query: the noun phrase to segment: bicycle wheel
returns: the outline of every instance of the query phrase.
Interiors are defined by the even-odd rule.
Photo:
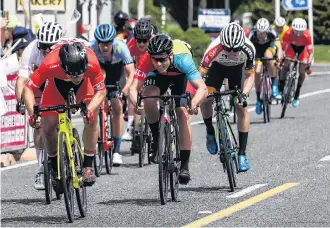
[[[262,80],[262,107],[264,123],[267,123],[267,117],[268,113],[267,115],[268,107],[267,109],[268,103],[268,94],[267,94],[268,92],[266,83],[267,83],[262,75],[263,79]]]
[[[144,123],[146,123],[144,111],[141,116],[140,129],[140,143],[139,160],[139,167],[143,167],[144,165],[145,156],[147,152],[147,145],[148,129],[148,125]]]
[[[43,156],[44,174],[44,179],[45,193],[46,203],[49,204],[51,203],[53,197],[52,194],[53,193],[52,188],[52,180],[51,167],[50,162],[48,159],[48,155],[43,149]]]
[[[103,130],[104,122],[103,113],[102,109],[100,109],[99,114],[99,135],[97,145],[97,152],[95,156],[93,164],[96,178],[97,177],[100,177],[103,165],[104,150],[103,139]]]
[[[66,206],[67,214],[69,221],[69,222],[73,222],[74,218],[74,204],[73,195],[74,195],[72,179],[71,166],[70,168],[66,142],[66,135],[62,132],[61,131],[59,138],[59,144],[60,166],[60,178],[61,184],[63,188],[65,205]]]
[[[219,139],[224,147],[223,156],[224,160],[224,164],[228,178],[229,183],[231,192],[233,192],[236,184],[235,183],[235,176],[234,172],[233,161],[231,154],[231,150],[228,144],[228,143],[232,143],[230,142],[230,138],[228,136],[228,132],[224,121],[221,117],[221,121],[218,121],[218,126],[217,126],[220,130],[220,134],[218,135],[222,138]]]
[[[159,141],[158,152],[159,170],[158,168],[159,174],[159,188],[161,204],[163,205],[166,204],[168,197],[168,187],[169,177],[168,168],[169,156],[168,158],[169,152],[169,124],[165,121],[161,121],[160,124]]]
[[[107,174],[111,174],[112,169],[113,165],[113,150],[114,146],[113,145],[113,141],[111,141],[111,147],[110,145],[108,151],[105,151],[104,155],[105,159],[105,165]]]
[[[76,174],[79,179],[81,179],[83,175],[82,171],[83,169],[83,156],[80,152],[78,148],[78,144],[80,148],[81,146],[80,138],[76,128],[73,128],[73,135],[77,142],[75,142],[72,149],[74,154],[75,162]],[[86,216],[87,208],[87,190],[82,181],[79,181],[79,188],[75,188],[75,192],[77,201],[78,207],[81,217],[85,217]]]
[[[292,77],[289,77],[287,84],[284,89],[284,98],[282,106],[281,118],[284,118],[287,106],[287,105],[289,102],[291,98],[291,94],[292,88],[294,81]]]
[[[169,148],[170,168],[170,184],[171,196],[173,201],[177,201],[178,199],[179,185],[179,172],[181,164],[180,157],[180,149],[179,136],[179,132],[178,125],[176,124],[171,126],[175,129],[171,129],[171,134],[170,132],[171,137],[169,139],[170,144]]]

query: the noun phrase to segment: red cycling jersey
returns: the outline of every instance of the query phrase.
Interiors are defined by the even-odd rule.
[[[34,91],[40,87],[46,81],[46,85],[42,96],[41,103],[41,107],[46,107],[53,106],[65,103],[67,96],[63,96],[63,94],[67,94],[69,89],[74,88],[76,92],[77,103],[83,99],[89,101],[95,92],[105,90],[104,75],[102,71],[97,58],[93,51],[88,47],[85,46],[86,52],[88,56],[88,66],[83,76],[82,82],[78,85],[74,85],[69,77],[65,73],[60,65],[59,52],[60,48],[65,42],[59,45],[47,55],[39,67],[31,76],[29,80],[25,86],[29,88]],[[50,115],[54,115],[54,113],[49,113]]]
[[[297,36],[295,35],[292,27],[290,27],[285,33],[283,37],[283,41],[285,45],[294,44],[292,45],[299,46],[307,46],[308,51],[309,50],[312,50],[313,46],[312,45],[312,40],[311,36],[310,31],[306,29],[301,36]]]
[[[290,59],[294,59],[296,53],[297,55],[298,53],[298,60],[303,63],[308,63],[309,53],[313,52],[313,48],[311,36],[309,30],[305,30],[301,36],[297,36],[295,35],[292,27],[285,32],[283,38],[282,46],[286,47],[285,48],[285,56]]]
[[[137,45],[136,40],[135,38],[132,38],[127,44],[128,47],[131,55],[133,57],[135,57],[136,65],[137,67],[140,63],[140,60],[142,56],[146,53],[148,52],[146,51],[140,51]]]

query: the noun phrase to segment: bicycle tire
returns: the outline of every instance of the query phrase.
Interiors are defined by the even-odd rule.
[[[268,94],[267,85],[264,77],[262,76],[263,77],[262,80],[262,107],[264,123],[267,123],[267,116],[268,114],[267,115],[268,108],[267,110],[268,100]]]
[[[80,183],[80,187],[77,189],[75,189],[76,198],[78,207],[81,217],[85,217],[87,212],[87,190],[82,181]],[[82,172],[83,168],[83,156],[79,151],[78,147],[73,146],[73,152],[75,159],[76,175],[77,173],[78,178],[82,178],[83,174]],[[81,147],[80,137],[76,128],[73,128],[73,135],[75,139],[76,139],[79,146]]]
[[[168,150],[169,144],[168,140],[169,134],[168,123],[165,121],[161,121],[160,124],[159,138],[158,153],[158,162],[159,182],[159,188],[161,204],[163,205],[166,204],[168,197],[168,184],[169,180],[168,165]]]
[[[52,194],[53,193],[52,186],[52,176],[50,163],[48,160],[48,155],[43,149],[43,156],[44,174],[44,179],[45,193],[46,203],[49,204],[51,203],[53,197]]]
[[[226,168],[226,171],[228,178],[230,189],[231,192],[233,192],[235,188],[235,179],[233,167],[233,160],[231,156],[231,153],[230,148],[229,150],[227,142],[228,140],[228,136],[224,134],[226,133],[224,131],[225,127],[225,123],[221,124],[220,125],[220,121],[218,121],[218,126],[216,126],[220,129],[220,133],[219,136],[222,137],[218,140],[220,141],[221,140],[223,146],[224,144],[224,150],[223,154],[224,158],[224,164]],[[221,117],[221,122],[225,121],[224,120],[223,121]],[[230,156],[227,155],[229,155],[230,153]]]
[[[171,197],[173,201],[177,201],[178,200],[179,186],[179,173],[181,164],[180,157],[180,148],[179,133],[178,124],[171,125],[173,126],[175,135],[174,136],[170,133],[171,134],[170,141],[175,140],[175,151],[173,151],[173,148],[171,144],[169,152],[170,164],[172,165],[170,175],[170,183]]]
[[[143,167],[144,165],[145,155],[147,151],[147,149],[148,125],[145,124],[146,120],[145,119],[144,111],[141,116],[140,127],[140,143],[139,160],[139,167]]]
[[[68,158],[67,156],[66,137],[65,133],[61,132],[59,136],[59,146],[60,166],[60,178],[61,184],[63,188],[64,198],[67,214],[70,223],[72,223],[74,219],[74,210],[73,189],[72,176],[70,176],[71,171]]]
[[[293,78],[290,77],[288,81],[287,86],[284,90],[284,99],[282,107],[281,116],[281,118],[284,118],[286,112],[287,104],[288,104],[290,99],[291,99],[291,95],[292,85],[294,81]]]
[[[100,177],[102,171],[104,154],[103,134],[103,126],[102,128],[104,121],[103,116],[103,112],[100,108],[98,118],[99,116],[99,135],[97,145],[97,154],[95,155],[93,163],[95,174],[96,177]]]
[[[112,136],[112,121],[111,116],[109,113],[107,116],[108,121],[106,122],[110,124],[110,126],[108,126],[110,136],[106,136],[110,138],[107,138],[108,143],[110,143],[110,145],[107,152],[106,150],[104,153],[104,156],[106,172],[107,174],[111,174],[112,169],[113,165],[113,156],[114,142]]]

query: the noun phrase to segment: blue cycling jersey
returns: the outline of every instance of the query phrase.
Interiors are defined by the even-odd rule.
[[[125,65],[127,65],[133,63],[133,59],[127,46],[123,41],[117,38],[116,37],[113,41],[112,52],[112,57],[111,64],[116,64],[121,62]],[[103,55],[100,50],[98,44],[99,43],[95,40],[94,40],[92,41],[91,42],[91,48],[95,53],[100,63],[107,63],[109,62],[105,62]]]

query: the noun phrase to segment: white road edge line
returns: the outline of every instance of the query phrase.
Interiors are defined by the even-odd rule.
[[[252,186],[251,186],[242,190],[231,195],[225,196],[228,198],[237,198],[247,194],[262,187],[267,186],[267,184],[257,184]]]
[[[37,160],[33,160],[35,161],[30,161],[19,164],[12,166],[1,168],[0,167],[0,172],[7,170],[13,169],[29,165],[36,164],[37,162]]]
[[[3,168],[0,168],[0,172],[7,170],[13,169],[37,163],[37,161],[29,161],[24,163],[12,166]],[[323,89],[325,90],[320,90],[304,94],[301,95],[300,98],[303,98],[312,96],[325,93],[329,93],[330,91],[330,89]],[[191,127],[192,126],[204,123],[204,121],[195,121],[191,123]],[[248,109],[248,112],[254,111],[255,109],[255,107],[253,107]],[[78,120],[73,120],[73,122],[78,122]],[[232,113],[229,115],[232,116]]]
[[[329,155],[325,157],[321,159],[319,160],[321,161],[330,161],[330,155]]]

